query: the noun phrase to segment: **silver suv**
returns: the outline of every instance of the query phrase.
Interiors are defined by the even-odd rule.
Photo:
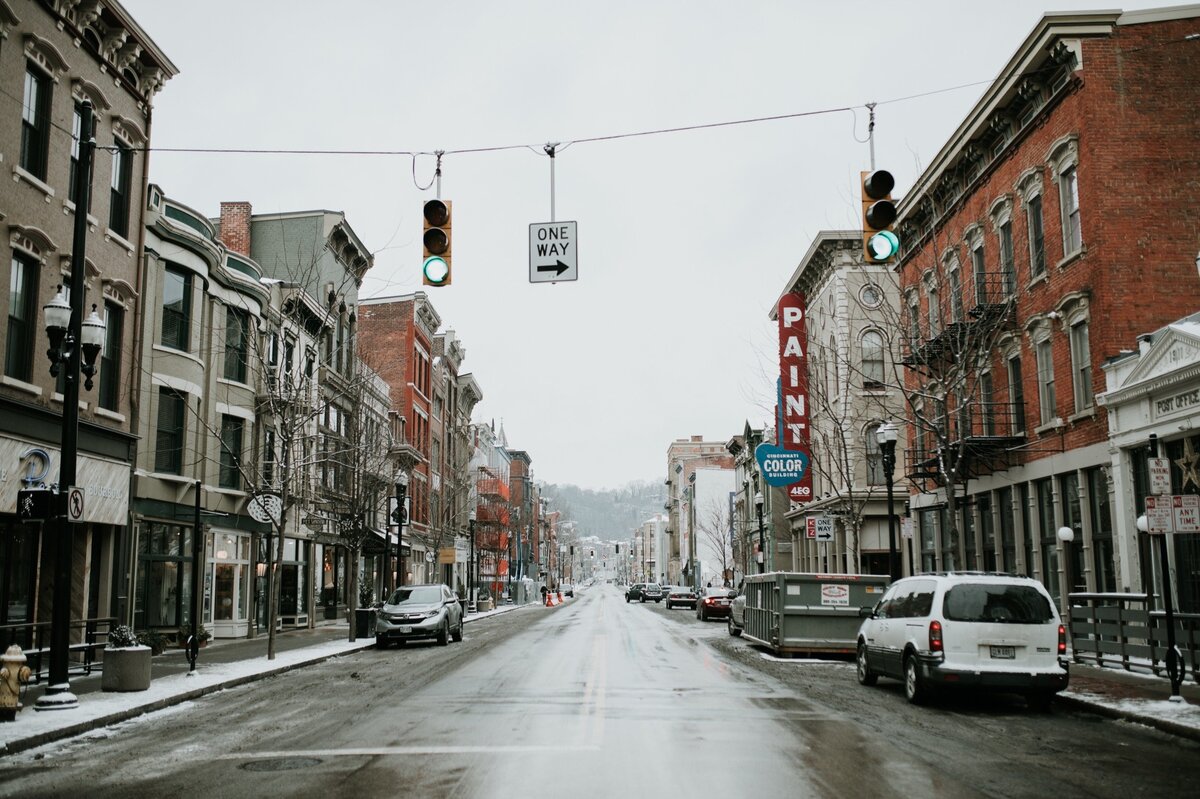
[[[874,685],[879,675],[903,680],[907,699],[914,704],[924,702],[940,686],[1022,693],[1032,708],[1048,710],[1054,694],[1066,688],[1069,679],[1066,630],[1047,591],[1040,582],[1027,577],[974,573],[917,575],[894,582],[876,606],[859,610],[864,619],[857,637],[857,676],[861,685]]]
[[[403,643],[410,640],[433,639],[440,645],[445,646],[452,639],[457,642],[462,641],[464,621],[462,605],[456,596],[444,584],[426,584],[399,587],[378,611],[375,631],[377,648],[382,649],[393,641]]]

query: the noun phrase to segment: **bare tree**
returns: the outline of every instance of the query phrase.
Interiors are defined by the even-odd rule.
[[[720,499],[713,497],[704,506],[697,509],[696,518],[697,531],[707,545],[706,549],[716,556],[717,561],[720,565],[722,582],[727,582],[729,573],[734,560],[730,530],[730,522],[727,505]]]

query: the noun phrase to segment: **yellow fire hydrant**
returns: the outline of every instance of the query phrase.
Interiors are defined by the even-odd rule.
[[[20,699],[20,685],[28,682],[31,676],[31,669],[26,665],[27,659],[19,646],[13,643],[0,658],[0,721],[14,721],[17,711],[23,708]]]

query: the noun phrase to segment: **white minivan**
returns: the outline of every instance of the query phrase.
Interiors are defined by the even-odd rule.
[[[912,576],[893,583],[876,606],[859,610],[864,619],[857,637],[857,678],[862,685],[874,685],[879,675],[902,680],[909,702],[922,703],[940,686],[1022,693],[1032,708],[1048,710],[1054,694],[1066,688],[1069,677],[1066,628],[1042,583],[1027,577],[966,572]]]

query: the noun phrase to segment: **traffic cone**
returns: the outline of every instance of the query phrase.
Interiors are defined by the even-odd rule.
[[[548,590],[545,595],[545,607],[552,607],[553,605],[552,599],[552,595]]]

